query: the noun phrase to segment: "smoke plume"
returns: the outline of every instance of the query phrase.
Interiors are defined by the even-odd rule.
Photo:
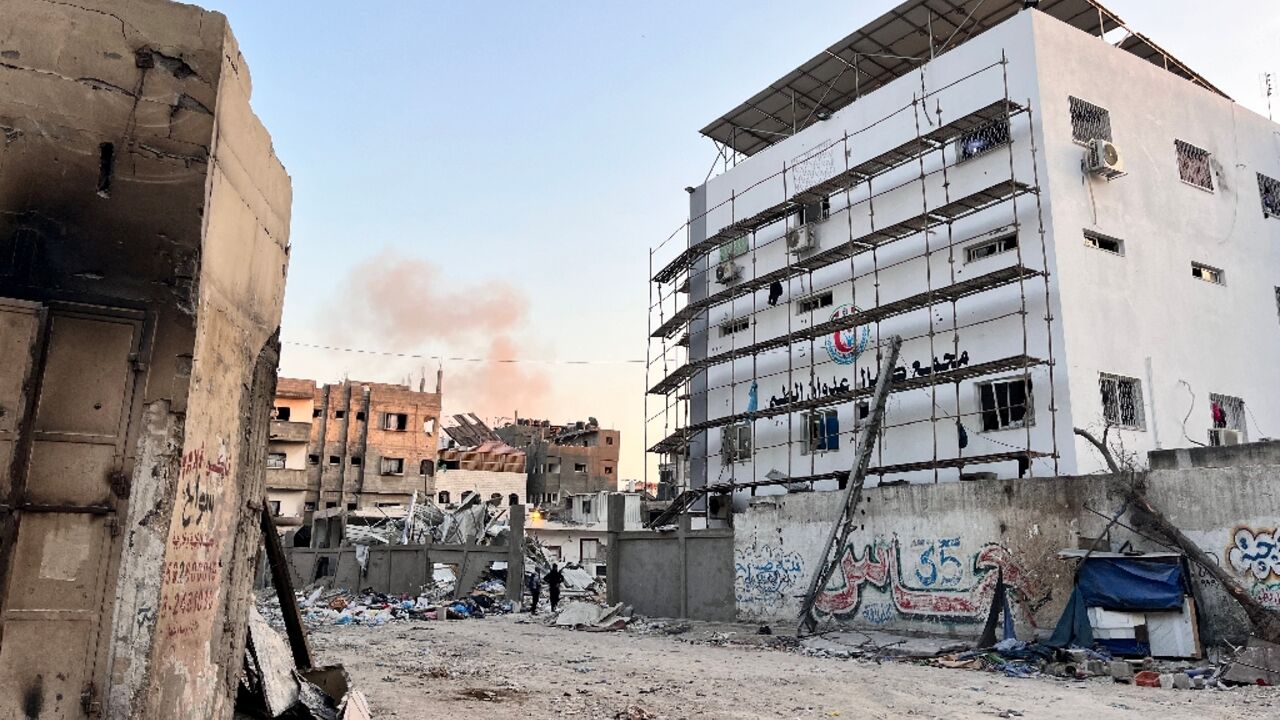
[[[510,416],[515,408],[533,414],[546,405],[550,394],[550,382],[545,368],[520,362],[498,362],[524,359],[516,337],[526,337],[528,299],[510,283],[497,279],[473,285],[463,284],[429,262],[390,251],[385,251],[351,269],[330,319],[330,325],[340,332],[334,343],[346,343],[369,349],[444,356],[444,399],[447,413],[474,412],[483,417]],[[395,364],[401,379],[408,370],[417,375],[419,366],[428,365],[427,390],[435,387],[431,373],[436,362],[414,359]],[[352,379],[379,380],[352,368]],[[447,358],[485,358],[486,362],[455,361]],[[391,369],[379,362],[384,372]]]

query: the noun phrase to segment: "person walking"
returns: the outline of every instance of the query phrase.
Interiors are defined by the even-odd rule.
[[[537,607],[540,597],[542,586],[542,581],[538,572],[528,572],[525,579],[526,587],[531,597],[531,603],[529,611],[530,615],[536,614]]]
[[[552,610],[556,610],[559,601],[560,593],[560,588],[564,581],[564,577],[557,564],[553,563],[550,571],[544,578],[548,585],[549,589],[549,597]]]

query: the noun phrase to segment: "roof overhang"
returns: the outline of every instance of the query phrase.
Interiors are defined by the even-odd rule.
[[[700,133],[733,150],[749,156],[829,116],[864,95],[919,68],[922,64],[1011,18],[1023,9],[1023,0],[908,0],[830,47],[702,129]],[[1074,27],[1102,37],[1120,29],[1126,32],[1116,46],[1220,95],[1228,96],[1146,37],[1133,31],[1117,15],[1094,0],[1041,0],[1039,10]]]

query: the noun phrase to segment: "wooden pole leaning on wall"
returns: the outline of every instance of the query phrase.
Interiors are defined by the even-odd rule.
[[[296,667],[300,669],[309,669],[313,667],[312,656],[298,606],[283,547],[268,506],[264,501],[261,513],[261,528],[273,586],[277,593],[289,643]]]
[[[855,524],[857,506],[860,501],[873,447],[882,425],[885,406],[894,370],[897,366],[903,340],[898,336],[892,336],[888,342],[888,351],[882,359],[867,421],[859,430],[855,458],[845,488],[844,504],[840,514],[832,526],[820,562],[821,569],[814,574],[800,611],[797,634],[812,633],[818,626],[814,611],[818,595],[826,585],[839,562],[841,552]]]

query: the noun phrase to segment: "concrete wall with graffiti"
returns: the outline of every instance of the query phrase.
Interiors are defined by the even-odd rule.
[[[820,614],[852,626],[973,636],[980,632],[1000,576],[1006,582],[1020,635],[1050,634],[1071,591],[1073,563],[1058,558],[1059,550],[1081,546],[1081,538],[1096,538],[1123,504],[1117,481],[1109,475],[869,488],[859,508],[859,525],[840,554],[838,567],[816,602]],[[1280,519],[1280,465],[1151,471],[1147,476],[1150,497],[1162,511],[1264,603],[1280,609],[1280,550],[1276,538]],[[761,497],[735,519],[735,596],[740,620],[753,622],[794,623],[842,497],[838,493],[820,492]],[[1243,614],[1207,574],[1192,567],[1189,578],[1199,609],[1202,637],[1209,642],[1242,637],[1247,626]],[[1117,526],[1110,534],[1111,548],[1145,551],[1167,550],[1140,532]]]

